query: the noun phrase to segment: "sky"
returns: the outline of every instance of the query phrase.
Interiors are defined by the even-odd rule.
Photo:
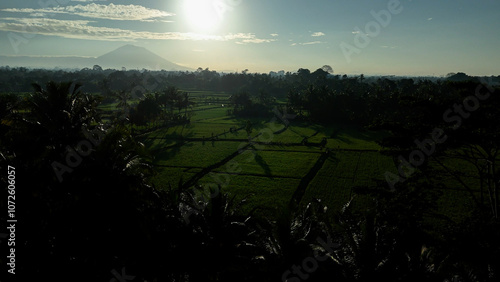
[[[247,68],[250,72],[295,71],[306,67],[312,71],[329,64],[337,74],[394,75],[430,75],[441,76],[453,72],[464,72],[470,75],[500,75],[500,0],[319,0],[143,0],[139,1],[123,0],[118,1],[110,0],[1,0],[0,5],[0,55],[17,56],[82,56],[97,57],[127,44],[144,47],[172,62],[195,69],[199,67],[220,71],[241,71]]]

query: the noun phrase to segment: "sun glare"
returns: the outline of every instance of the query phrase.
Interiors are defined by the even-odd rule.
[[[216,29],[220,22],[220,17],[216,11],[213,2],[215,1],[207,0],[184,0],[184,9],[188,23],[197,32],[212,32]]]

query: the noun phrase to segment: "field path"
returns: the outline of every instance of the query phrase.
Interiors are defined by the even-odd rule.
[[[309,184],[314,178],[318,172],[323,166],[324,163],[330,155],[328,150],[324,151],[326,152],[323,152],[314,165],[309,171],[301,180],[292,197],[290,201],[290,206],[298,206],[298,205],[301,201],[304,194]]]
[[[192,178],[185,182],[182,186],[184,188],[188,188],[196,184],[199,180],[212,171],[222,166],[235,157],[241,153],[239,152],[246,150],[251,144],[252,143],[248,143],[248,144],[226,157],[220,161],[216,163],[205,168],[199,172],[195,174]]]

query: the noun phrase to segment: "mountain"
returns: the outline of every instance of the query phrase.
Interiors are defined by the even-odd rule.
[[[126,45],[98,57],[58,56],[0,56],[0,66],[36,68],[43,68],[50,69],[54,68],[67,69],[74,69],[91,68],[95,65],[99,65],[104,69],[108,68],[121,70],[123,66],[127,69],[141,69],[158,70],[179,71],[194,70],[189,68],[178,65],[167,60],[153,53],[145,48],[132,45]]]
[[[163,69],[168,70],[192,70],[192,69],[175,64],[153,53],[145,48],[132,45],[126,45],[99,57],[96,60],[97,64],[104,68],[109,68],[120,69],[124,67],[128,69],[140,69],[159,70]]]

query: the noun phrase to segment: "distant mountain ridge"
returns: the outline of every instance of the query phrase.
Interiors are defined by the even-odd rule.
[[[143,47],[140,47],[128,44],[114,50],[98,57],[58,56],[0,56],[0,65],[14,67],[41,68],[50,69],[54,68],[67,69],[74,69],[91,68],[95,65],[100,65],[104,70],[109,68],[121,70],[122,68],[131,69],[165,70],[172,71],[189,71],[193,69],[176,64],[165,59]]]

